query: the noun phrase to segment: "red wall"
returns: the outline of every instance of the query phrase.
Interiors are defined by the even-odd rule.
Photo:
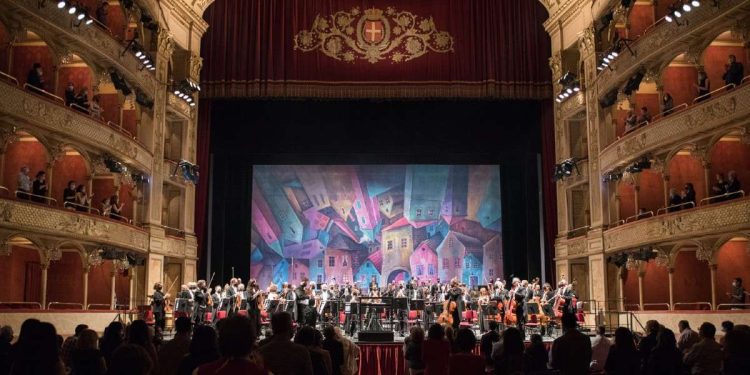
[[[116,124],[120,124],[120,111],[121,105],[119,99],[118,94],[100,94],[100,105],[102,109],[102,114],[105,120],[106,121],[110,121]]]
[[[655,215],[657,208],[664,207],[664,201],[663,178],[660,173],[647,170],[640,173],[639,208],[645,208],[647,212],[653,210]]]
[[[628,115],[628,110],[617,110],[617,109],[613,111],[613,116],[615,124],[615,129],[616,138],[622,137],[624,135],[625,127],[625,121]],[[634,111],[634,113],[638,113]]]
[[[747,192],[750,185],[750,146],[737,141],[720,141],[711,149],[711,184],[715,183],[715,173],[722,173],[726,176],[727,172],[733,170],[737,172],[738,179],[742,185],[743,189]]]
[[[629,217],[635,215],[636,211],[635,209],[634,196],[635,193],[634,186],[629,183],[625,182],[620,182],[618,185],[618,194],[620,197],[620,219],[624,220]]]
[[[666,15],[669,7],[675,1],[669,0],[656,0],[654,1],[655,13],[655,18],[656,20],[660,19]]]
[[[646,28],[654,23],[654,6],[649,4],[636,4],[632,8],[629,17],[630,31],[629,29],[628,38],[634,40],[641,36]]]
[[[18,80],[22,86],[26,81],[27,75],[34,63],[42,63],[43,77],[45,81],[45,90],[53,92],[55,88],[55,72],[56,68],[51,51],[47,46],[15,46],[12,52],[13,58],[12,73]]]
[[[70,180],[74,180],[77,185],[83,184],[88,190],[87,181],[87,171],[85,162],[82,156],[76,155],[63,155],[55,163],[52,170],[52,177],[51,196],[58,200],[58,205],[62,208],[63,196],[63,192]],[[93,207],[99,207],[95,205]]]
[[[107,25],[114,37],[120,40],[126,40],[126,30],[127,24],[126,19],[124,13],[122,9],[119,5],[113,5],[113,3],[110,3],[108,17],[108,23]]]
[[[136,110],[122,110],[122,127],[129,132],[135,137],[137,137],[137,125]]]
[[[748,255],[748,241],[731,241],[723,245],[719,250],[717,257],[717,265],[718,265],[716,277],[717,293],[717,303],[729,303],[729,297],[725,294],[730,291],[731,284],[734,278],[741,277],[746,288],[748,283],[750,283],[750,255]]]
[[[111,272],[113,268],[111,261],[106,260],[100,267],[92,267],[89,272],[89,296],[88,300],[89,304],[110,304]],[[123,304],[129,299],[129,279],[118,272],[116,279],[116,294],[118,299],[118,303]]]
[[[639,117],[641,113],[641,107],[646,106],[653,117],[660,112],[659,107],[659,96],[657,93],[645,94],[639,94],[641,93],[635,95],[635,100],[634,113]]]
[[[18,175],[21,167],[26,166],[30,167],[29,176],[33,179],[37,172],[44,169],[47,162],[47,157],[46,150],[40,142],[27,142],[16,142],[10,143],[4,156],[4,168],[3,185],[15,192],[17,188]]]
[[[78,94],[83,87],[88,87],[88,99],[91,101],[93,94],[91,78],[92,74],[90,69],[87,67],[67,67],[63,66],[59,68],[58,79],[60,83],[55,94],[64,98],[66,85],[71,81],[74,85],[76,94]]]
[[[710,80],[712,83],[712,89],[717,89],[725,85],[722,77],[725,71],[724,67],[728,60],[728,56],[733,53],[736,57],[738,62],[742,63],[745,68],[744,74],[747,75],[749,74],[747,66],[747,57],[745,49],[739,46],[708,46],[704,52],[703,57],[703,64]]]
[[[710,271],[707,263],[697,259],[695,255],[695,251],[681,251],[677,256],[675,262],[675,269],[673,279],[674,302],[711,302],[711,297]]]
[[[638,282],[638,270],[625,270],[625,276],[623,284],[623,288],[624,302],[625,305],[638,304],[639,303]],[[631,306],[629,308],[634,309],[636,307]],[[625,306],[627,310],[629,306]]]
[[[689,155],[676,155],[671,159],[669,166],[669,174],[670,178],[669,185],[670,188],[676,188],[679,194],[683,190],[685,183],[689,182],[693,184],[696,192],[696,206],[701,199],[706,197],[704,178],[704,170],[701,162],[697,159]]]
[[[644,303],[669,303],[669,295],[668,272],[666,268],[658,266],[652,261],[647,263],[643,281],[644,289]],[[645,307],[646,310],[651,310],[656,308],[651,308]]]
[[[0,256],[0,284],[3,288],[0,288],[0,301],[17,302],[24,302],[26,293],[25,288],[27,283],[26,264],[31,263],[39,264],[39,254],[37,250],[23,247],[11,246],[11,256]],[[29,280],[31,285],[40,285],[40,278],[33,280]],[[33,291],[32,295],[39,295],[39,291]],[[37,298],[34,302],[40,302]]]
[[[47,295],[47,302],[64,302],[83,303],[83,281],[82,277],[83,273],[81,257],[77,252],[63,252],[62,258],[58,261],[51,262],[48,272]],[[66,306],[65,308],[71,308]]]
[[[672,96],[675,107],[683,103],[691,104],[696,95],[697,91],[693,86],[697,81],[697,71],[695,67],[679,66],[670,66],[665,69],[662,76],[664,91]],[[710,87],[715,87],[713,79]]]
[[[9,52],[10,48],[9,43],[10,42],[9,37],[4,25],[0,22],[0,71],[7,73],[10,71],[8,70],[9,64]]]

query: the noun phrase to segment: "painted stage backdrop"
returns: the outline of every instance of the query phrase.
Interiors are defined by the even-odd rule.
[[[447,281],[455,276],[468,285],[484,284],[487,280],[503,276],[500,179],[498,166],[487,165],[398,165],[322,166],[254,165],[252,194],[251,275],[263,285],[288,281],[297,284],[305,277],[318,282],[328,282],[335,278],[338,283],[354,281],[366,286],[373,275],[382,283],[415,278],[432,281]]]

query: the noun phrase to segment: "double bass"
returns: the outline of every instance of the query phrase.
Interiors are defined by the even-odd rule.
[[[450,326],[454,324],[453,313],[457,308],[456,302],[449,299],[446,299],[443,304],[443,310],[437,319],[437,323],[446,326]]]
[[[505,309],[504,324],[509,326],[510,325],[517,325],[517,317],[515,312],[517,304],[515,300],[515,293],[518,287],[517,286],[510,290],[507,304],[507,308]]]

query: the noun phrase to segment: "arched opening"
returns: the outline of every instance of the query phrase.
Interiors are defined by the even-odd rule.
[[[731,299],[726,293],[731,292],[731,286],[733,279],[740,277],[743,281],[743,286],[750,281],[750,243],[748,237],[734,237],[729,240],[720,246],[716,255],[717,272],[716,273],[717,297],[717,303],[731,303]]]
[[[130,289],[129,270],[122,271],[116,268],[113,260],[104,260],[100,266],[90,268],[88,276],[89,290],[88,299],[88,303],[92,309],[109,309],[110,304],[114,298],[118,305],[125,305],[129,303]],[[113,279],[115,284],[115,294],[112,296],[112,285]]]
[[[745,47],[742,39],[734,35],[729,30],[718,35],[703,52],[702,57],[702,62],[705,70],[712,84],[712,89],[718,89],[726,84],[724,75],[726,71],[726,67],[730,55],[735,56],[737,62],[741,63],[744,67],[748,67],[748,51]],[[742,75],[748,75],[747,69]]]
[[[687,184],[692,184],[695,194],[694,206],[681,206],[681,209],[688,209],[697,206],[701,199],[706,198],[705,175],[703,164],[688,150],[681,150],[670,159],[668,167],[669,183],[669,188],[676,188],[676,193],[682,197]],[[686,199],[681,199],[681,203],[687,203]],[[672,202],[668,200],[667,205],[671,206]]]
[[[710,151],[711,169],[711,179],[710,183],[712,195],[717,194],[713,189],[713,185],[717,183],[716,175],[721,174],[727,182],[730,172],[736,173],[736,178],[741,184],[744,182],[746,188],[750,182],[750,145],[743,141],[743,136],[738,132],[732,132],[720,138],[713,146]]]
[[[115,215],[109,215],[113,219],[123,221],[134,220],[135,191],[133,186],[123,182],[122,178],[118,178],[112,174],[102,174],[94,176],[92,183],[92,192],[96,198],[94,201],[96,208],[102,210],[105,198],[111,205],[117,200],[122,207],[120,214],[110,211]]]
[[[83,309],[84,296],[83,293],[83,266],[80,254],[77,249],[63,249],[61,259],[51,262],[48,269],[47,290],[47,302],[50,309]]]
[[[411,277],[409,272],[405,270],[397,269],[398,270],[393,270],[388,276],[387,281],[388,283],[395,282],[406,281],[410,280],[410,276]]]
[[[685,54],[680,54],[670,62],[668,66],[663,70],[661,76],[664,94],[668,93],[672,97],[674,108],[684,103],[690,105],[697,96],[697,89],[693,86],[697,83],[698,71],[694,64],[690,63]]]
[[[668,310],[669,306],[664,304],[669,304],[669,287],[668,272],[666,268],[659,266],[653,261],[649,261],[645,266],[645,271],[643,279],[643,292],[644,310]]]
[[[711,302],[711,279],[709,266],[705,261],[701,261],[696,258],[696,247],[682,247],[676,257],[674,263],[673,286],[673,290],[675,306],[675,310],[686,309],[708,309],[707,305],[685,305],[685,303],[706,302]]]
[[[21,85],[28,83],[38,89],[53,93],[57,91],[56,81],[57,71],[57,63],[56,58],[53,52],[45,42],[35,33],[29,31],[24,34],[23,39],[15,42],[12,48],[10,73],[18,80]],[[38,82],[34,82],[35,75],[31,74],[35,64],[40,64],[41,78]],[[31,83],[28,79],[32,79]]]
[[[32,182],[37,173],[41,171],[45,171],[49,158],[46,147],[35,137],[24,131],[19,131],[15,134],[17,139],[6,147],[5,153],[1,155],[2,161],[2,185],[10,190],[11,196],[15,196],[13,192],[19,190],[19,185],[21,178],[20,174],[23,167],[28,168],[27,175]]]
[[[0,256],[0,282],[3,286],[0,290],[0,301],[5,302],[32,302],[41,303],[41,269],[40,254],[37,246],[29,240],[21,236],[13,236],[7,240],[7,246],[11,252],[9,256]],[[34,307],[31,305],[16,305],[2,304],[0,308],[29,308]]]
[[[93,84],[94,71],[77,55],[71,54],[64,58],[57,72],[57,78],[60,83],[57,87],[55,94],[65,100],[66,106],[84,113],[89,114],[92,101],[95,94],[96,88]]]
[[[616,187],[618,200],[619,200],[619,220],[625,220],[628,218],[632,217],[636,214],[635,195],[635,186],[632,178],[625,178],[618,182]]]
[[[63,149],[63,152],[55,162],[52,167],[51,186],[50,192],[52,197],[58,200],[59,206],[80,211],[88,211],[85,207],[77,206],[75,202],[65,204],[64,190],[72,183],[76,188],[83,187],[89,195],[91,192],[89,166],[84,157],[76,150],[68,146]],[[97,205],[92,203],[90,207],[96,209]]]

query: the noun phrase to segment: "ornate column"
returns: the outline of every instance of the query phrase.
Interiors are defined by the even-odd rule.
[[[618,304],[618,310],[620,311],[624,311],[624,290],[625,268],[623,267],[619,267],[618,270],[618,291],[619,295]]]
[[[88,282],[89,276],[90,266],[86,265],[83,268],[83,310],[87,310],[88,302],[88,291],[89,287]]]
[[[704,171],[704,184],[706,195],[707,197],[712,195],[711,194],[711,182],[710,184],[711,178],[711,164],[710,162],[706,160],[702,160],[702,163]],[[696,207],[698,203],[699,202],[696,202]]]
[[[664,207],[668,207],[670,205],[669,198],[669,186],[670,176],[664,172],[663,177],[663,181],[664,201]]]
[[[637,215],[639,211],[640,207],[639,194],[640,189],[640,185],[638,179],[636,179],[636,184],[634,187],[634,196],[635,214]]]
[[[669,267],[668,270],[668,278],[669,296],[669,300],[670,310],[674,310],[674,302],[673,285],[673,281],[674,267]]]
[[[130,285],[129,292],[129,309],[133,310],[136,306],[134,302],[136,294],[136,290],[135,284],[137,279],[136,275],[137,265],[136,267],[135,265],[130,268],[129,273],[129,281]]]
[[[643,279],[645,275],[645,271],[639,268],[638,273],[638,281],[639,303],[639,308],[642,312],[644,309],[644,305],[643,307],[644,302],[643,283]]]
[[[110,300],[110,310],[115,310],[116,306],[116,278],[117,272],[113,265],[113,269],[111,273],[111,279]]]
[[[716,308],[716,277],[717,265],[715,264],[709,264],[711,281],[711,299],[712,309],[715,310]]]
[[[50,263],[48,259],[43,259],[40,263],[41,270],[40,293],[40,301],[43,310],[47,310],[47,288],[48,270]]]

